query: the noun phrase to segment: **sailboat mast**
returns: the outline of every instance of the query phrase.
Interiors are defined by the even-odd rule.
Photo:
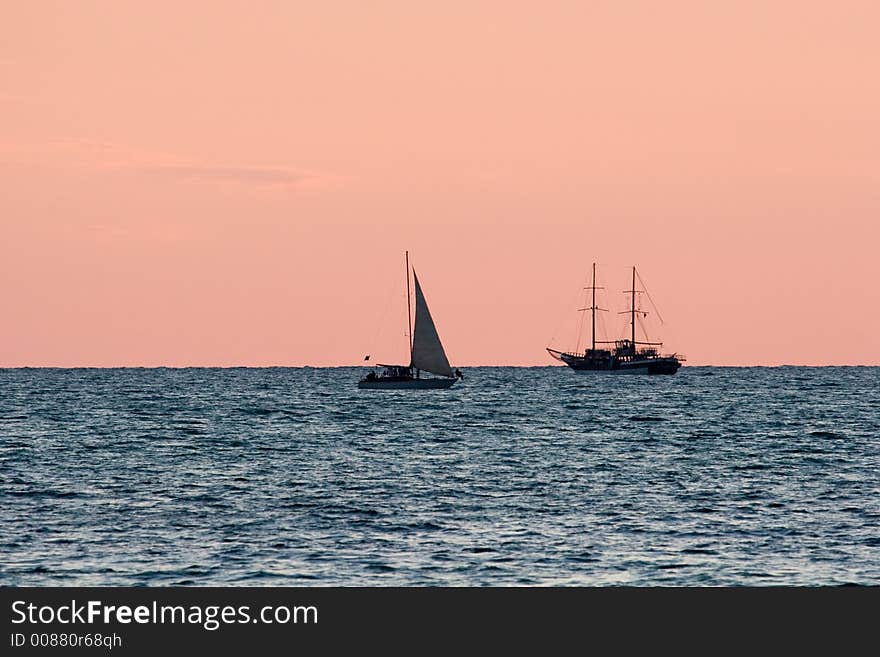
[[[410,366],[412,363],[413,344],[412,327],[411,298],[410,287],[410,271],[408,255],[408,251],[405,252],[406,262],[406,271],[407,293],[408,324],[409,347],[410,355]]]
[[[632,289],[631,296],[632,294],[631,305],[631,339],[634,352],[635,350],[636,329],[635,320],[635,293],[636,295],[635,286],[636,270],[633,265],[632,274]]]
[[[596,264],[594,261],[592,269],[592,302],[591,306],[592,320],[592,328],[591,332],[592,340],[592,351],[595,352],[596,346],[595,336],[596,337],[595,323],[596,301]]]

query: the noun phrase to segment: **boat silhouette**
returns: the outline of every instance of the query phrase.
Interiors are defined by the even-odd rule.
[[[637,271],[632,266],[632,288],[626,292],[631,295],[630,309],[622,313],[630,315],[630,334],[628,338],[610,341],[596,341],[596,311],[607,311],[596,306],[596,289],[603,289],[596,286],[596,264],[592,263],[592,285],[586,289],[591,291],[592,304],[580,311],[591,310],[591,346],[582,353],[561,351],[547,347],[548,354],[579,372],[597,372],[621,374],[660,374],[671,375],[677,372],[685,358],[679,354],[662,354],[660,350],[663,342],[637,341],[637,317],[647,315],[647,311],[637,307],[636,296],[647,291],[636,289]]]
[[[406,259],[407,285],[407,305],[410,360],[409,365],[377,364],[381,371],[372,370],[358,382],[358,388],[380,390],[441,389],[449,388],[459,379],[464,378],[460,371],[451,367],[442,344],[415,270],[410,268],[408,250],[405,255]],[[415,303],[415,325],[413,330],[413,318],[410,289],[410,271],[413,279]],[[429,373],[437,376],[423,376],[423,373]]]

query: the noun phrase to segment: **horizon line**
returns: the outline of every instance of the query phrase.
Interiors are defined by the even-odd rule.
[[[14,365],[10,366],[0,365],[0,370],[41,369],[105,369],[109,370],[116,369],[348,369],[375,368],[375,365],[312,365],[308,364],[296,365],[277,364],[273,365],[250,365],[246,364],[228,365],[191,365]],[[880,367],[880,363],[837,363],[815,364],[790,363],[768,364],[707,364],[685,365],[680,369],[713,368],[736,368],[740,369],[761,368],[804,367],[814,368],[837,367]],[[550,368],[567,369],[567,365],[561,364],[522,365],[510,364],[478,364],[476,365],[456,365],[460,368],[510,368],[525,369]]]

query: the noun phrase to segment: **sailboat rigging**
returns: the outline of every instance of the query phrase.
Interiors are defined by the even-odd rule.
[[[548,354],[579,372],[639,373],[650,374],[675,374],[685,359],[681,354],[661,354],[659,350],[662,342],[637,341],[636,324],[639,315],[644,316],[648,313],[636,307],[636,295],[648,291],[636,289],[637,269],[632,266],[632,287],[625,292],[631,296],[629,309],[620,313],[630,315],[630,338],[611,341],[596,341],[596,311],[606,311],[596,306],[596,289],[603,289],[596,286],[596,264],[593,262],[591,287],[585,288],[592,291],[592,304],[580,311],[591,310],[591,347],[582,353],[561,351],[547,347]],[[596,345],[614,345],[613,348],[603,347],[598,349]]]
[[[406,257],[408,333],[409,341],[410,361],[408,365],[392,365],[378,364],[383,369],[381,373],[372,370],[358,382],[358,388],[391,390],[400,389],[443,389],[451,387],[462,375],[458,369],[454,370],[450,365],[425,298],[421,285],[414,269],[410,267],[407,250]],[[415,296],[415,323],[414,328],[410,284],[410,270],[412,274]],[[422,377],[423,371],[438,376],[432,377]]]

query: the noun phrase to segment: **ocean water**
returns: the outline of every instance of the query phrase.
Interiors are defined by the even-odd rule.
[[[0,583],[7,585],[492,585],[880,585],[880,367],[683,368],[673,377],[583,375],[561,367],[540,368],[467,368],[464,380],[448,391],[389,392],[356,390],[357,368],[0,370]]]

